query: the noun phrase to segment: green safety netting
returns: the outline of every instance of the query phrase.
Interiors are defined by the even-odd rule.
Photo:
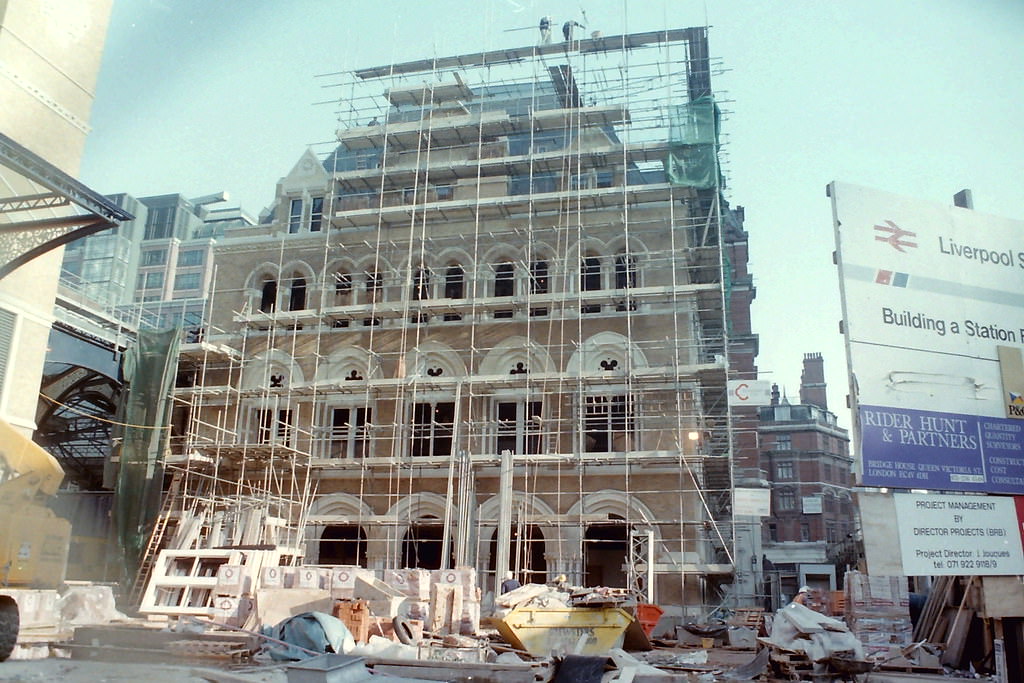
[[[704,96],[687,103],[671,108],[669,114],[669,151],[664,162],[665,171],[669,182],[673,184],[705,189],[716,187],[718,183],[718,167],[717,158],[720,111],[712,97]]]
[[[159,331],[139,331],[136,343],[130,345],[125,354],[123,372],[126,386],[119,409],[123,432],[119,448],[115,451],[119,456],[116,478],[113,516],[117,541],[123,555],[126,578],[132,578],[141,561],[150,526],[158,514],[163,478],[162,456],[167,447],[169,435],[170,394],[176,367],[181,328]]]

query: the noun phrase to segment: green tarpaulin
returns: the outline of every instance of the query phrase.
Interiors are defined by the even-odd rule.
[[[672,184],[704,189],[715,188],[718,183],[718,166],[717,159],[720,112],[712,97],[706,96],[675,107],[670,111],[669,132],[669,152],[664,162],[666,176]]]
[[[176,366],[181,330],[177,328],[163,331],[140,331],[136,342],[126,350],[123,371],[126,387],[120,408],[123,436],[118,450],[119,460],[115,489],[114,520],[118,543],[123,554],[126,578],[130,580],[139,566],[150,526],[158,511],[163,479],[162,456],[168,444],[169,398]]]

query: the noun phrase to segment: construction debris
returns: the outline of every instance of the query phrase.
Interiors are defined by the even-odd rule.
[[[823,615],[803,605],[791,603],[776,613],[771,634],[758,640],[770,648],[770,667],[776,675],[792,679],[804,679],[838,670],[832,662],[834,656],[840,655],[853,661],[864,661],[864,649],[862,644],[843,622]]]

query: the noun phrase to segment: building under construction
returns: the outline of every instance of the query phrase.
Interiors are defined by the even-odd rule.
[[[545,582],[563,574],[570,584],[631,588],[666,606],[718,603],[720,585],[734,582],[737,563],[729,514],[734,462],[743,454],[725,398],[726,379],[752,373],[757,339],[749,330],[750,285],[741,210],[725,205],[718,156],[719,112],[712,89],[706,30],[702,27],[586,39],[387,65],[334,75],[340,125],[335,146],[321,155],[308,150],[278,185],[273,212],[258,225],[231,229],[216,250],[216,284],[203,324],[182,347],[175,393],[173,457],[175,504],[188,511],[191,548],[272,543],[310,565],[359,565],[373,569],[474,567],[486,592],[509,571],[522,581]]]

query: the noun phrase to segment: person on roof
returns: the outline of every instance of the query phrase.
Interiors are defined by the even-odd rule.
[[[565,41],[570,41],[572,38],[574,28],[578,28],[585,29],[585,26],[582,25],[573,20],[564,23],[562,27],[563,34]]]
[[[553,17],[545,15],[540,18],[539,28],[540,32],[541,40],[540,39],[541,44],[551,44],[551,27],[554,22]]]

